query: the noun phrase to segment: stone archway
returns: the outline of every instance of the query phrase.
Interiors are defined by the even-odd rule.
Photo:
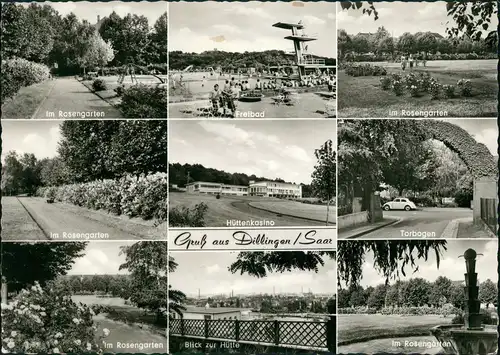
[[[466,130],[450,122],[427,119],[422,121],[425,129],[429,133],[432,138],[442,142],[451,150],[457,154],[468,168],[474,180],[473,199],[473,217],[474,223],[482,223],[481,214],[481,198],[496,199],[495,210],[497,210],[498,202],[498,163],[485,145],[476,141]]]

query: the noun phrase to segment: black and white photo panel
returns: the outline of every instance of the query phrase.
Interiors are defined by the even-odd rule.
[[[335,353],[336,339],[336,275],[335,250],[320,252],[288,251],[258,252],[247,251],[233,252],[170,252],[170,260],[174,266],[169,275],[170,292],[175,295],[170,301],[169,341],[171,354],[232,353],[247,354],[262,353],[285,354]]]
[[[40,3],[34,2],[5,2],[1,3],[2,25],[2,37],[1,41],[2,69],[1,119],[101,119],[145,118],[167,119],[168,85],[168,25],[167,2],[130,1],[88,2],[49,2]]]
[[[338,125],[338,239],[414,239],[431,238],[454,239],[498,238],[498,155],[497,148],[498,129],[496,119],[466,119],[342,119]]]
[[[339,84],[338,117],[345,118],[423,117],[428,118],[467,117],[497,117],[498,90],[497,71],[498,54],[498,2],[447,2],[443,1],[425,2],[364,2],[338,2],[337,24],[338,28],[338,80]]]
[[[2,242],[2,345],[3,353],[44,353],[48,354],[71,353],[125,353],[168,354],[168,298],[167,275],[169,264],[166,242],[124,242],[108,241],[66,242]]]
[[[436,240],[390,239],[386,240],[341,240],[338,244],[338,353],[345,354],[355,353],[416,354],[496,354],[498,347],[498,271],[491,265],[497,265],[498,239],[484,240]]]
[[[170,78],[169,117],[174,119],[225,118],[251,119],[336,118],[336,77],[337,73],[336,6],[331,2],[260,2],[256,1],[242,2],[223,2],[205,1],[201,2],[174,2],[169,5],[170,16],[169,68]]]
[[[2,122],[2,241],[67,241],[112,240],[155,240],[167,238],[168,190],[167,173],[167,120],[108,120],[104,121],[90,120],[7,120]]]

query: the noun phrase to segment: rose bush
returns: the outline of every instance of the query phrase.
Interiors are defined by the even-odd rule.
[[[2,353],[48,353],[52,354],[69,352],[76,353],[84,353],[88,352],[103,353],[97,342],[103,337],[96,334],[97,327],[93,321],[94,311],[89,307],[82,304],[77,304],[63,292],[52,289],[43,289],[37,282],[30,290],[23,289],[10,303],[1,305],[2,327]]]
[[[101,180],[84,183],[51,187],[42,187],[37,190],[37,196],[45,196],[46,191],[50,189],[55,189],[55,201],[67,203],[96,210],[103,210],[118,215],[124,214],[130,217],[140,217],[146,220],[155,218],[161,222],[166,221],[168,210],[167,203],[168,185],[166,173],[154,173],[156,174],[142,175],[138,176],[128,175],[116,180]]]
[[[464,79],[460,79],[457,84],[461,95],[465,97],[469,97],[472,96],[472,86],[470,80]]]
[[[443,90],[446,96],[446,97],[451,98],[455,97],[455,86],[453,85],[443,85]]]

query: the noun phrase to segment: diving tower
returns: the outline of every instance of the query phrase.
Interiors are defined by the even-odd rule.
[[[294,46],[296,61],[296,66],[298,67],[299,77],[301,78],[309,72],[313,71],[322,70],[335,69],[335,66],[327,66],[324,59],[313,58],[312,56],[307,54],[305,43],[311,42],[317,40],[317,37],[313,36],[309,36],[304,33],[305,26],[301,22],[297,23],[291,23],[279,22],[272,25],[274,27],[282,29],[291,30],[292,34],[283,38],[293,42]]]

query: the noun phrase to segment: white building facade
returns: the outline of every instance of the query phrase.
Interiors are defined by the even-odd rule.
[[[234,308],[224,307],[218,307],[216,308],[204,307],[186,306],[185,305],[186,309],[183,313],[182,318],[189,319],[196,319],[201,320],[205,319],[210,320],[241,320],[243,311],[248,311],[245,309]],[[177,315],[175,315],[174,318],[181,318]]]
[[[229,185],[218,183],[195,181],[197,182],[190,183],[186,185],[186,191],[189,193],[214,194],[213,195],[219,194],[221,195],[244,196],[248,196],[248,186],[233,185]]]
[[[248,190],[248,194],[251,196],[274,197],[281,198],[302,198],[302,186],[295,184],[278,182],[270,181],[261,181],[259,182],[251,181]]]

